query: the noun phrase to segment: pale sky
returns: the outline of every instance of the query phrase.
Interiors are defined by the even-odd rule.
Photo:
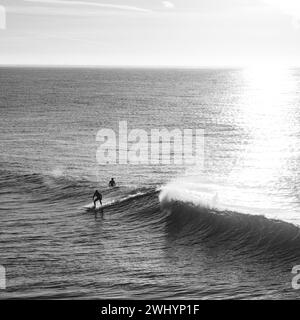
[[[5,0],[0,0],[0,64],[59,65],[97,65],[168,66],[239,66],[268,63],[300,66],[300,0],[174,0],[168,1],[150,0]]]

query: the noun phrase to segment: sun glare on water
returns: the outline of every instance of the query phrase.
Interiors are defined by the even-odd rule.
[[[240,98],[236,121],[245,131],[247,137],[245,141],[241,141],[245,146],[238,162],[237,169],[232,172],[234,179],[247,186],[261,191],[251,195],[247,195],[247,201],[254,203],[262,208],[271,208],[276,209],[276,204],[281,208],[285,201],[280,200],[282,190],[278,190],[278,186],[282,184],[284,180],[286,184],[290,183],[293,175],[289,160],[294,156],[297,149],[297,135],[292,130],[296,130],[294,113],[296,85],[297,85],[294,75],[295,70],[288,68],[272,66],[265,66],[263,67],[254,67],[248,68],[243,71],[243,84],[241,88]],[[263,193],[266,197],[261,196]]]

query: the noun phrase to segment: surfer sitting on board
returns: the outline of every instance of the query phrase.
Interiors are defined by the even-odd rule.
[[[93,196],[94,207],[96,208],[96,202],[99,201],[102,207],[102,197],[101,193],[98,192],[100,191],[96,190]]]
[[[110,182],[109,183],[110,188],[111,187],[115,187],[116,186],[116,182],[115,182],[114,178],[111,178]]]

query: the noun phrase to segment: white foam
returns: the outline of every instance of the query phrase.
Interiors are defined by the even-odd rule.
[[[197,206],[201,206],[212,209],[218,207],[218,194],[214,188],[208,185],[204,184],[199,184],[177,180],[177,181],[172,182],[161,188],[161,191],[159,197],[160,202],[164,202],[175,201],[187,202]]]
[[[62,177],[64,174],[64,170],[62,168],[56,167],[58,168],[54,168],[51,172],[51,174],[50,172],[51,176],[55,177],[56,178]]]
[[[261,190],[255,190],[239,187],[213,184],[206,181],[200,177],[186,177],[177,179],[162,187],[159,196],[160,203],[178,201],[183,202],[197,206],[220,211],[232,211],[244,214],[257,215],[262,215],[270,219],[276,219],[291,223],[300,227],[300,221],[298,215],[291,212],[284,208],[276,205],[271,202],[272,198]]]

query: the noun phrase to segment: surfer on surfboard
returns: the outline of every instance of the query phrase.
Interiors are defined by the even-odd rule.
[[[99,201],[102,207],[102,194],[97,190],[96,190],[93,196],[94,207],[96,208],[96,202]]]

